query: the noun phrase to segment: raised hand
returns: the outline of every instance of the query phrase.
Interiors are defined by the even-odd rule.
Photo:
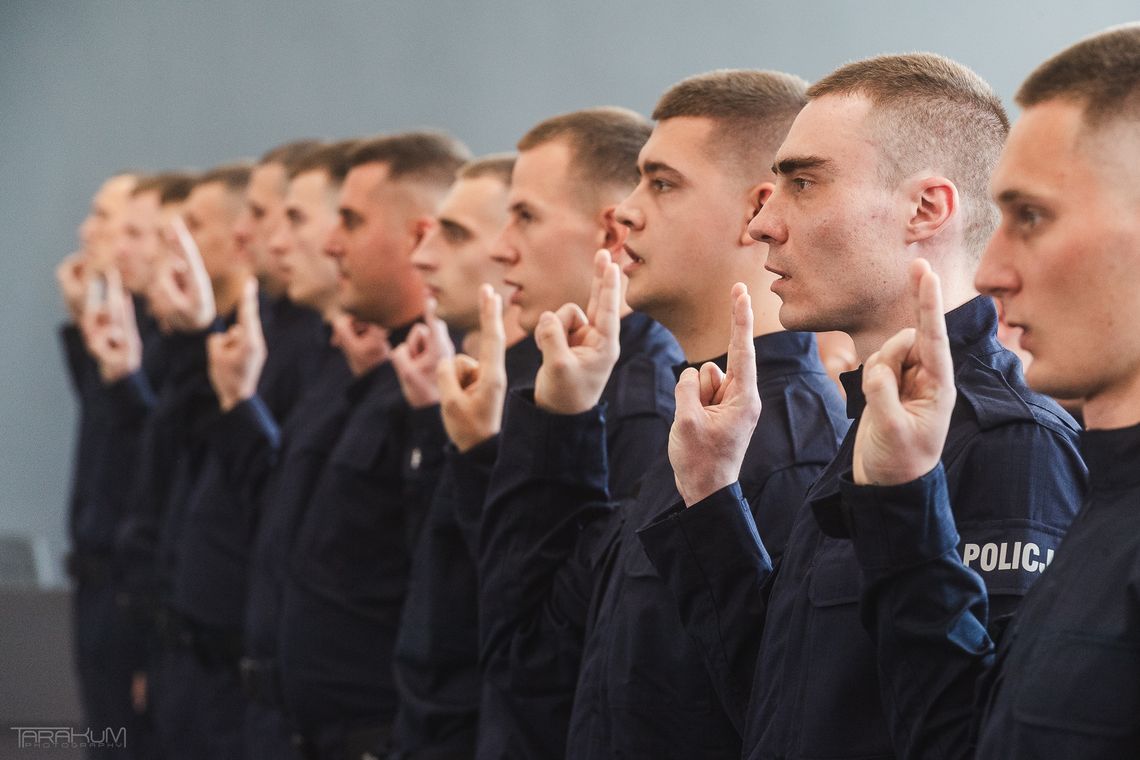
[[[440,404],[440,399],[437,372],[440,359],[454,357],[455,349],[444,322],[436,316],[436,301],[428,298],[424,323],[413,325],[406,340],[394,349],[390,357],[406,400],[412,408],[424,408]]]
[[[391,351],[387,330],[377,325],[359,320],[343,312],[332,320],[332,344],[342,351],[353,375],[357,377],[362,376],[389,359]]]
[[[535,403],[540,409],[559,414],[574,414],[586,411],[597,404],[619,355],[620,313],[620,272],[607,250],[599,250],[595,256],[595,268],[590,298],[585,314],[576,304],[566,304],[554,312],[546,312],[541,315],[535,331],[535,339],[544,359],[535,379]]]
[[[165,332],[196,332],[206,329],[216,317],[216,307],[211,283],[198,247],[181,218],[176,216],[163,236],[163,255],[148,289],[148,294],[151,310]]]
[[[925,260],[918,259],[910,265],[911,291],[919,327],[903,329],[865,362],[863,383],[866,407],[859,423],[854,450],[853,475],[857,484],[895,485],[915,480],[933,469],[940,459],[956,397],[953,367],[945,323],[939,279]]]
[[[238,309],[236,322],[224,333],[213,333],[207,337],[208,369],[209,378],[217,396],[221,410],[226,413],[241,402],[254,396],[267,356],[267,349],[260,320],[257,281],[251,277],[246,282]]]
[[[688,507],[738,480],[743,459],[761,412],[761,404],[757,386],[755,347],[753,341],[754,315],[746,285],[738,283],[733,288],[734,303],[726,373],[722,373],[718,366],[708,361],[699,370],[689,367],[681,374],[676,387],[676,415],[669,435],[668,450],[678,490]]]
[[[80,325],[88,351],[95,358],[103,382],[109,384],[122,379],[140,369],[142,358],[142,342],[137,326],[134,306],[117,270],[112,267],[106,273],[107,296],[104,303],[97,306],[92,304],[84,309]]]
[[[478,361],[466,355],[448,356],[441,359],[438,366],[437,377],[443,423],[449,438],[462,453],[500,432],[507,382],[505,363],[505,332],[502,316],[502,299],[489,285],[484,284],[480,291],[480,321]]]
[[[73,322],[79,323],[83,313],[86,295],[86,262],[83,252],[75,252],[64,259],[57,267],[55,271],[56,279],[67,308]]]

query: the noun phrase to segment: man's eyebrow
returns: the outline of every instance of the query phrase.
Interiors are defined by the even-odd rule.
[[[809,169],[825,169],[830,168],[833,164],[832,160],[817,156],[794,156],[780,160],[773,164],[771,168],[774,174],[779,175],[785,175]]]
[[[659,174],[669,174],[678,177],[684,176],[679,171],[664,162],[658,161],[647,161],[641,168],[642,175]]]
[[[445,217],[440,217],[438,221],[440,225],[448,236],[462,237],[466,237],[470,235],[470,231],[466,226],[455,220]]]
[[[995,201],[1001,205],[1010,205],[1019,202],[1038,200],[1036,196],[1020,189],[1012,188],[1003,191],[996,196]]]

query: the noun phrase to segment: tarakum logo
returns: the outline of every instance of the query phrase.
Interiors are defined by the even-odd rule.
[[[126,728],[106,728],[101,731],[89,727],[82,731],[73,727],[11,727],[18,735],[18,749],[52,748],[126,748]]]

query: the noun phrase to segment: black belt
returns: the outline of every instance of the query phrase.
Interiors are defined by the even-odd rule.
[[[258,659],[247,657],[241,657],[239,664],[239,668],[243,690],[252,701],[265,706],[279,709],[283,707],[282,689],[279,670],[275,661],[267,659]]]

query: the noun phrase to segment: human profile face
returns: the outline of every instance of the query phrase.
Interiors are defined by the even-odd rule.
[[[78,234],[83,251],[98,262],[106,265],[111,254],[110,247],[121,226],[124,213],[136,180],[132,175],[117,175],[105,181],[93,197],[86,217],[79,227]]]
[[[336,264],[325,252],[325,243],[337,223],[337,196],[326,172],[321,169],[302,173],[289,182],[284,205],[286,221],[276,229],[269,241],[270,254],[280,262],[280,269],[287,284],[287,296],[294,302],[322,312],[335,300],[338,274]]]
[[[670,326],[671,318],[685,319],[692,307],[714,299],[718,303],[736,280],[751,279],[764,263],[764,246],[750,239],[746,229],[755,211],[755,190],[771,172],[762,166],[755,181],[744,180],[745,172],[734,170],[715,154],[715,124],[710,118],[678,117],[659,122],[639,155],[640,182],[631,194],[615,208],[615,218],[629,229],[624,245],[623,270],[629,281],[626,298],[630,306]]]
[[[244,263],[243,254],[238,247],[233,230],[235,220],[240,211],[240,200],[221,182],[210,182],[195,186],[184,203],[182,211],[185,223],[199,250],[206,270],[212,282],[216,284],[225,280]]]
[[[285,221],[284,191],[286,184],[286,174],[284,166],[280,162],[256,165],[251,172],[242,210],[234,224],[234,233],[239,248],[245,250],[265,288],[277,294],[284,292],[285,282],[280,259],[269,255],[269,239]]]
[[[506,299],[510,292],[503,279],[506,270],[502,262],[493,258],[494,246],[506,219],[507,185],[492,175],[458,180],[442,201],[435,225],[430,228],[412,254],[412,263],[419,270],[429,295],[437,301],[437,315],[451,326],[464,331],[476,330],[479,326],[479,292],[481,284],[488,283]]]
[[[1117,426],[1110,415],[1100,415],[1140,389],[1140,252],[1140,128],[1123,118],[1092,131],[1084,124],[1080,105],[1055,99],[1028,108],[1013,127],[991,181],[991,192],[1001,211],[1001,222],[985,251],[974,283],[978,289],[1000,299],[1008,325],[1022,329],[1021,346],[1034,357],[1025,374],[1034,389],[1058,398],[1084,398],[1086,422],[1091,426]]]
[[[913,211],[901,187],[888,187],[882,177],[880,147],[869,120],[872,104],[863,96],[824,96],[812,101],[799,113],[776,157],[776,188],[750,225],[751,236],[769,244],[766,267],[778,277],[770,288],[781,298],[780,320],[786,329],[819,332],[838,330],[856,336],[881,329],[884,314],[896,312],[907,299],[907,225]]]
[[[385,326],[393,326],[394,297],[402,295],[402,290],[419,279],[410,263],[410,252],[418,240],[417,220],[406,191],[395,181],[388,179],[388,166],[380,163],[369,163],[355,167],[348,173],[341,190],[338,207],[338,222],[326,243],[326,253],[336,261],[339,273],[338,299],[342,308],[359,319]]]
[[[160,236],[160,195],[158,190],[131,196],[126,204],[114,247],[115,263],[124,284],[130,292],[141,293],[145,290],[159,252]]]
[[[584,306],[588,301],[593,270],[593,255],[608,242],[603,209],[588,209],[588,189],[572,172],[572,151],[566,140],[554,140],[520,153],[514,166],[508,198],[507,220],[496,246],[495,257],[506,267],[505,280],[512,290],[509,302],[519,307],[519,324],[528,332],[533,332],[542,313],[572,302]]]

